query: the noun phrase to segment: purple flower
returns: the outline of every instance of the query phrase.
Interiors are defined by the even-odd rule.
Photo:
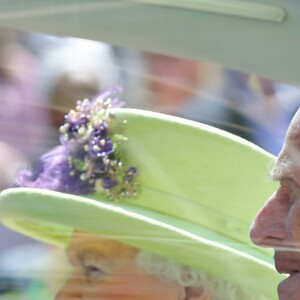
[[[109,177],[104,177],[102,180],[102,185],[104,189],[110,189],[118,184],[118,181],[114,180]]]
[[[75,120],[72,120],[72,117],[68,117],[67,119],[70,119],[65,122],[65,125],[67,129],[67,134],[69,139],[77,138],[80,128],[86,128],[89,121],[89,119],[86,115],[82,115],[80,116],[75,118]]]
[[[119,107],[123,106],[123,102],[119,98],[121,89],[115,86],[107,90],[92,101],[86,99],[82,101],[78,101],[75,110],[71,110],[66,116],[64,125],[60,127],[60,139],[61,145],[55,148],[42,156],[40,161],[36,168],[32,171],[28,170],[24,170],[20,172],[17,180],[14,186],[35,187],[48,189],[68,193],[82,195],[104,190],[105,188],[108,198],[115,199],[126,196],[127,197],[136,195],[136,184],[134,180],[137,175],[137,169],[133,167],[126,170],[122,167],[124,162],[120,156],[120,151],[115,151],[126,138],[116,140],[116,136],[122,136],[108,130],[109,125],[113,120],[108,109],[112,107]]]
[[[103,103],[106,103],[106,99],[107,101],[109,99],[111,108],[112,107],[117,108],[123,107],[125,103],[119,99],[121,98],[119,97],[122,92],[122,88],[121,88],[118,86],[114,86],[110,88],[109,88],[97,96],[95,97],[94,101],[98,101],[97,100]]]
[[[105,137],[107,136],[108,124],[106,120],[103,120],[101,123],[97,124],[94,125],[94,130],[92,134],[92,135],[96,137],[96,136]]]
[[[115,149],[114,151],[113,143],[108,139],[103,139],[100,137],[95,137],[91,139],[90,139],[88,143],[88,148],[89,146],[88,153],[89,155],[92,159],[101,157],[108,156],[113,153],[114,153]]]

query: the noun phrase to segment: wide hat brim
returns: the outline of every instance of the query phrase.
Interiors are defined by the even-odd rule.
[[[126,243],[173,259],[182,263],[237,284],[273,299],[277,298],[276,290],[278,282],[284,278],[276,273],[272,261],[272,255],[270,251],[257,248],[251,244],[248,235],[250,225],[255,215],[269,195],[277,188],[267,177],[267,168],[274,159],[271,155],[249,142],[223,131],[203,124],[161,114],[131,109],[114,109],[117,120],[127,120],[123,133],[129,140],[122,146],[128,165],[137,167],[139,171],[140,192],[138,196],[130,200],[115,202],[109,201],[102,193],[85,196],[78,196],[40,189],[22,188],[9,189],[2,192],[0,200],[0,218],[4,224],[20,232],[48,243],[64,247],[68,245],[73,229],[79,229],[122,241]]]

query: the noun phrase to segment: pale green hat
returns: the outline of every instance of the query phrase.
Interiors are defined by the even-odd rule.
[[[137,168],[139,175],[136,180],[140,183],[138,195],[130,199],[109,200],[104,193],[96,193],[86,196],[77,196],[59,192],[33,188],[14,188],[2,191],[0,201],[0,217],[2,222],[9,227],[37,239],[63,247],[67,246],[74,228],[103,235],[170,258],[264,295],[271,299],[277,299],[276,289],[278,282],[283,279],[274,269],[271,251],[257,248],[251,244],[248,234],[251,221],[268,196],[275,190],[276,186],[267,178],[267,168],[273,160],[273,156],[251,143],[224,131],[199,123],[171,116],[140,110],[119,108],[113,110],[115,118],[119,122],[126,121],[122,134],[129,139],[120,146],[127,165]]]

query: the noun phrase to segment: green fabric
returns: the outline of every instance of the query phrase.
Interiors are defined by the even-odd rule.
[[[118,120],[128,120],[123,133],[128,139],[123,148],[129,166],[136,166],[140,173],[139,180],[141,184],[139,196],[124,203],[108,202],[102,194],[81,197],[50,191],[24,188],[10,189],[1,193],[0,204],[0,217],[7,226],[41,240],[63,247],[67,245],[73,228],[100,234],[174,259],[180,262],[264,294],[271,299],[276,299],[276,286],[283,277],[275,272],[272,261],[272,252],[254,247],[247,236],[252,219],[269,195],[277,188],[267,177],[267,168],[273,161],[273,157],[253,144],[220,130],[198,123],[160,114],[130,109],[115,110]]]

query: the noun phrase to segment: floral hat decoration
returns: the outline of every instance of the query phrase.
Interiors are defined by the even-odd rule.
[[[117,200],[123,197],[133,197],[137,195],[137,182],[134,180],[137,175],[137,169],[133,167],[124,169],[124,164],[120,149],[121,144],[126,141],[126,137],[113,131],[112,127],[116,125],[116,118],[113,112],[109,111],[109,108],[113,108],[121,107],[124,103],[120,101],[118,97],[122,89],[115,87],[105,92],[92,101],[86,99],[82,101],[78,101],[75,110],[71,110],[65,117],[65,121],[59,130],[61,134],[60,141],[62,146],[55,150],[54,155],[63,159],[62,164],[57,165],[56,171],[61,174],[51,187],[52,190],[56,190],[74,194],[88,194],[96,192],[105,192],[108,199]],[[42,185],[47,179],[43,176],[41,180]],[[48,161],[48,156],[44,156],[44,162]],[[28,176],[27,171],[23,178]],[[48,170],[47,165],[43,169]],[[48,177],[51,181],[53,177]]]
[[[6,226],[34,238],[62,247],[66,247],[74,229],[78,229],[118,240],[136,247],[169,257],[179,262],[253,290],[272,299],[277,299],[276,286],[282,278],[274,269],[272,255],[269,250],[256,248],[249,239],[248,233],[251,222],[258,209],[277,186],[266,177],[266,169],[274,157],[253,144],[234,135],[207,125],[167,115],[135,109],[121,108],[120,88],[113,87],[92,100],[78,101],[76,107],[66,115],[64,124],[60,128],[60,145],[43,155],[34,170],[20,170],[13,188],[2,191],[0,197],[0,219]]]

